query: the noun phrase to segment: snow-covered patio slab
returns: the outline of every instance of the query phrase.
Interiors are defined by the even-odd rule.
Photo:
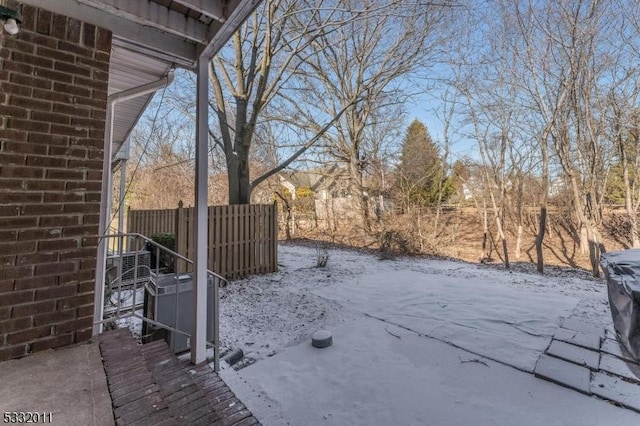
[[[536,378],[532,375],[472,354],[464,350],[372,318],[362,317],[346,323],[333,330],[334,346],[324,349],[314,349],[307,341],[243,369],[238,373],[244,382],[253,388],[254,397],[246,400],[248,406],[260,420],[260,407],[270,407],[265,415],[274,418],[274,409],[289,425],[466,425],[593,425],[614,424],[618,426],[640,424],[640,414],[614,406],[606,402]]]
[[[524,371],[533,372],[538,357],[547,348],[563,317],[568,316],[578,303],[580,299],[555,293],[546,294],[522,288],[510,287],[499,281],[481,277],[470,279],[411,271],[390,271],[357,276],[351,281],[314,290],[313,293],[369,315],[452,344],[494,360],[508,364]]]

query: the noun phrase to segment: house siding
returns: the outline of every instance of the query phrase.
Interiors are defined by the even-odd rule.
[[[104,29],[44,10],[23,5],[21,9],[24,20],[17,35],[0,34],[0,361],[23,356],[29,353],[88,340],[92,332],[93,301],[102,169],[111,33]]]

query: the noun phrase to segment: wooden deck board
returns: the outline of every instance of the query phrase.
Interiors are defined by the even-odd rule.
[[[99,338],[100,347],[112,402],[114,416],[117,425],[178,425],[189,424],[241,426],[261,425],[208,364],[193,366],[177,359],[164,341],[158,341],[145,345],[139,345],[125,328],[103,333]]]

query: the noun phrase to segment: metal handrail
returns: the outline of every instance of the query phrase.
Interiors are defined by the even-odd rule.
[[[176,296],[175,327],[164,324],[136,313],[136,296],[138,290],[136,286],[139,267],[148,267],[152,273],[154,268],[150,268],[145,265],[139,265],[137,255],[134,259],[134,267],[122,272],[122,261],[118,267],[118,277],[110,283],[110,287],[113,288],[112,284],[117,280],[120,282],[117,288],[118,293],[122,291],[122,277],[127,273],[134,272],[133,299],[131,313],[120,316],[121,310],[119,303],[115,310],[117,318],[122,319],[132,317],[138,318],[146,322],[168,330],[174,332],[184,335],[190,338],[190,334],[178,329],[177,328],[178,308],[179,304],[177,302],[178,292],[176,287]],[[193,261],[141,234],[137,233],[118,233],[114,234],[106,234],[98,237],[102,239],[117,238],[119,241],[117,253],[121,256],[125,253],[134,253],[138,251],[123,252],[123,240],[127,238],[132,238],[141,240],[145,245],[149,244],[155,248],[156,256],[155,272],[159,274],[160,255],[160,251],[174,257],[174,261],[177,265],[177,260],[181,260],[190,265],[194,265]],[[225,286],[229,283],[225,278],[218,274],[207,269],[207,275],[213,278],[213,307],[214,311],[213,338],[212,342],[207,341],[207,345],[214,347],[214,367],[215,371],[219,371],[219,352],[220,348],[219,339],[219,284]],[[102,324],[113,320],[113,318],[104,319],[93,322],[96,324]],[[151,281],[153,273],[148,276]],[[147,284],[143,288],[146,292]]]

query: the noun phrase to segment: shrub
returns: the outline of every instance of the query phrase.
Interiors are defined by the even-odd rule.
[[[172,233],[156,233],[151,235],[151,239],[157,243],[170,250],[175,251],[175,235]],[[162,251],[160,251],[159,267],[164,270],[168,273],[174,272],[175,259],[174,256]],[[156,250],[151,250],[152,254],[152,269],[155,268],[155,258]]]

